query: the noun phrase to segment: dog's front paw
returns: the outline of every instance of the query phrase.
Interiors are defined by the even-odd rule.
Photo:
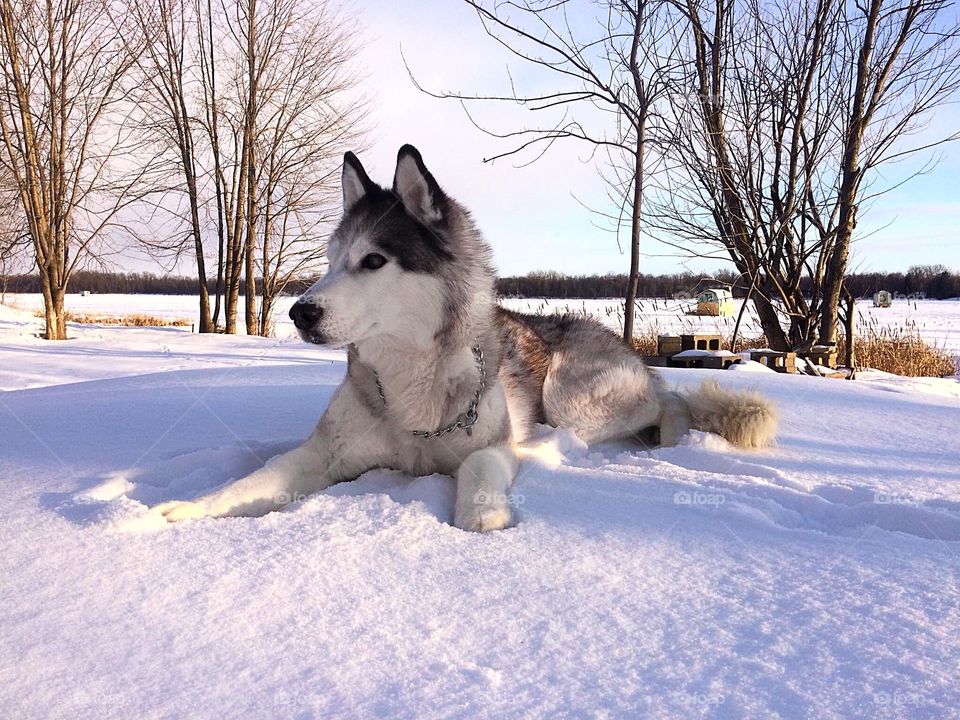
[[[455,517],[454,523],[458,528],[469,531],[480,532],[499,530],[507,527],[511,519],[510,506],[502,500],[498,502],[475,502],[465,508],[458,508]]]
[[[177,522],[192,519],[196,519],[209,516],[210,513],[206,503],[199,501],[169,501],[153,507],[152,510],[159,513],[169,522]]]

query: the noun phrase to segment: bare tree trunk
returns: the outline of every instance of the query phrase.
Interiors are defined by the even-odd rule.
[[[166,186],[169,176],[182,175],[189,206],[189,222],[197,273],[197,286],[199,298],[199,330],[202,334],[215,330],[211,316],[200,215],[200,202],[197,178],[197,162],[193,131],[193,117],[188,107],[186,66],[189,59],[189,24],[197,18],[190,18],[186,0],[139,0],[128,4],[128,11],[135,19],[140,33],[127,42],[127,48],[140,71],[137,101],[143,113],[150,121],[146,134],[154,137],[161,150],[158,157],[162,157],[166,148],[176,155],[178,169],[172,169],[162,176]],[[149,240],[148,245],[179,254],[185,241],[177,237],[165,241]]]
[[[209,295],[202,238],[200,230],[199,207],[197,192],[196,180],[192,173],[188,177],[188,192],[190,196],[190,208],[197,268],[200,319],[199,328],[199,333],[206,333],[215,332],[216,327],[211,315]]]
[[[860,173],[859,162],[860,148],[867,122],[865,115],[867,88],[872,61],[874,38],[883,0],[871,0],[866,28],[858,56],[855,88],[845,138],[839,197],[839,218],[835,243],[826,265],[819,333],[819,344],[832,346],[836,344],[838,309],[842,286],[849,256],[849,249],[856,224],[856,199]]]
[[[845,311],[843,315],[845,337],[846,341],[843,363],[850,371],[849,379],[853,379],[856,358],[855,347],[856,342],[855,333],[856,328],[855,307],[855,299],[853,295],[845,284],[843,288],[843,294],[845,305]]]
[[[790,351],[791,346],[783,330],[777,310],[769,299],[758,294],[754,295],[754,304],[760,324],[770,348],[779,351]]]
[[[274,276],[271,267],[271,247],[273,216],[273,190],[272,183],[267,182],[262,202],[263,208],[263,226],[261,242],[261,279],[262,289],[260,310],[258,320],[258,334],[265,337],[272,335],[271,316],[275,295],[275,291],[272,280]],[[270,165],[270,176],[273,177],[273,161]]]
[[[236,333],[236,319],[239,302],[239,289],[243,258],[242,249],[238,248],[237,210],[241,208],[235,174],[239,159],[233,164],[234,178],[228,183],[227,172],[232,150],[239,151],[236,143],[225,142],[221,134],[221,127],[225,114],[221,109],[217,48],[221,45],[215,37],[214,6],[210,0],[196,0],[198,60],[200,64],[205,125],[212,161],[210,175],[215,197],[217,237],[217,273],[215,303],[212,319],[215,326],[219,327],[221,310],[223,312],[225,333]],[[232,21],[234,17],[231,11],[227,21]],[[217,7],[225,11],[228,7]]]
[[[66,339],[64,300],[64,291],[58,287],[56,279],[51,277],[51,268],[40,266],[39,272],[42,294],[44,302],[44,316],[45,326],[44,337],[49,340],[59,340]]]
[[[212,176],[216,203],[217,249],[217,272],[215,288],[215,305],[212,316],[212,321],[215,331],[218,327],[221,310],[221,302],[225,297],[227,283],[225,275],[225,252],[226,212],[223,194],[224,187],[219,132],[219,121],[217,76],[213,24],[213,14],[211,0],[197,0],[196,6],[198,55],[201,71],[206,129],[210,143],[210,148],[213,161]]]
[[[641,220],[645,166],[645,149],[648,116],[651,103],[641,70],[639,54],[644,26],[644,12],[648,9],[646,0],[637,0],[635,6],[628,8],[633,20],[631,50],[629,60],[629,68],[636,96],[636,118],[633,124],[635,132],[635,145],[633,149],[634,162],[632,183],[633,191],[631,221],[631,257],[625,304],[624,340],[628,345],[632,345],[634,329],[637,289],[639,281],[639,267]]]
[[[241,146],[239,158],[239,180],[231,180],[231,193],[225,195],[228,210],[227,259],[225,274],[226,281],[225,300],[226,309],[225,330],[228,334],[237,334],[237,317],[239,305],[239,295],[244,256],[244,245],[241,240],[245,203],[246,174],[247,170],[245,146]]]
[[[215,304],[213,312],[212,319],[215,328],[219,328],[219,321],[221,310],[221,305],[224,289],[224,248],[223,229],[222,224],[219,219],[222,210],[220,206],[220,199],[218,196],[218,240],[217,271],[215,289]]]
[[[255,203],[256,197],[254,159],[254,150],[251,133],[251,141],[249,147],[247,178],[247,199],[245,237],[245,326],[247,335],[258,335],[257,311],[256,249],[255,244]]]
[[[236,236],[231,234],[228,244],[227,261],[225,272],[225,332],[229,334],[237,334],[237,316],[239,304],[240,276],[243,256],[239,241]]]
[[[643,195],[644,161],[646,122],[645,116],[637,126],[637,139],[635,157],[631,227],[631,259],[625,301],[625,308],[623,338],[627,344],[632,344],[633,338],[637,291],[639,280],[639,265],[642,203]]]
[[[698,102],[679,96],[671,106],[674,132],[668,147],[673,173],[647,200],[647,224],[667,235],[664,241],[700,257],[711,255],[700,248],[724,249],[739,270],[758,280],[754,303],[771,348],[784,349],[836,341],[838,306],[866,174],[881,164],[934,146],[957,135],[910,146],[905,140],[924,126],[934,108],[954,98],[960,85],[959,28],[941,0],[866,0],[860,4],[833,0],[745,2],[726,0],[688,0],[674,4],[686,15],[687,46]]]
[[[190,211],[191,229],[193,235],[199,297],[199,308],[200,316],[199,333],[211,333],[216,329],[211,316],[199,207],[200,203],[195,170],[195,161],[194,146],[190,124],[190,116],[187,107],[180,78],[175,85],[178,91],[174,99],[182,116],[181,141],[181,158],[187,186]]]
[[[244,141],[247,184],[245,242],[246,265],[245,270],[246,285],[245,302],[245,324],[247,335],[257,335],[257,315],[256,308],[257,290],[255,260],[255,230],[256,174],[254,137],[256,132],[259,70],[257,66],[256,42],[257,34],[257,0],[247,0],[247,52],[248,94],[244,125]]]

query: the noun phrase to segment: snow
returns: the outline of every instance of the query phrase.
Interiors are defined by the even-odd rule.
[[[262,518],[206,520],[167,527],[147,507],[165,499],[192,497],[250,470],[307,436],[345,372],[344,353],[282,339],[195,335],[183,330],[71,326],[69,342],[49,343],[34,338],[40,321],[4,310],[0,314],[0,609],[0,708],[10,718],[610,717],[617,718],[950,718],[960,705],[960,382],[948,379],[908,379],[867,372],[854,382],[773,373],[664,369],[668,383],[688,387],[712,377],[728,387],[756,389],[775,400],[783,421],[778,444],[764,451],[738,451],[714,436],[693,432],[680,447],[647,451],[624,442],[585,447],[571,433],[544,428],[526,448],[511,498],[518,520],[513,528],[488,535],[467,534],[451,527],[452,481],[378,470]]]
[[[750,360],[748,354],[741,354],[745,356],[740,361],[729,366],[728,370],[764,373],[775,373],[776,371],[768,366],[756,361]]]
[[[0,304],[0,321],[6,321],[12,325],[8,325],[10,328],[13,324],[21,328],[31,326],[37,322],[34,312],[18,308]]]
[[[877,370],[857,370],[856,377],[858,382],[868,382],[872,387],[895,392],[912,393],[927,393],[960,399],[960,378],[903,377]]]

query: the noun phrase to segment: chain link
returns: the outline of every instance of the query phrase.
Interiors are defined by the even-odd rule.
[[[479,374],[478,386],[465,412],[460,414],[453,423],[433,431],[419,430],[409,431],[413,436],[423,438],[437,438],[460,429],[465,430],[468,436],[472,436],[473,426],[478,422],[479,418],[477,409],[483,392],[485,388],[485,361],[481,345],[477,345],[472,348]],[[379,376],[374,374],[379,395],[384,405],[388,405]]]

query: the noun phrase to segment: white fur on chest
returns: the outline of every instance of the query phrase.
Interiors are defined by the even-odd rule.
[[[479,371],[470,348],[464,348],[439,360],[433,352],[418,352],[388,341],[378,340],[357,345],[358,358],[376,373],[384,396],[386,413],[392,425],[410,431],[435,429],[465,410],[468,399],[467,387],[474,391],[479,382]],[[462,399],[464,406],[461,410],[455,406]]]
[[[411,431],[434,431],[448,426],[467,410],[480,382],[480,369],[471,347],[464,347],[440,359],[433,353],[417,353],[408,347],[400,348],[390,342],[378,341],[357,345],[358,358],[377,373],[385,400],[382,430],[387,436],[397,468],[418,475],[437,472],[451,475],[471,452],[505,439],[505,428],[509,428],[506,399],[496,376],[486,372],[483,391],[477,410],[479,419],[469,435],[464,429],[457,429],[437,437],[416,437]]]
[[[408,432],[401,431],[393,437],[398,468],[412,474],[421,475],[432,473],[453,474],[470,454],[480,449],[509,440],[509,422],[507,418],[507,407],[502,389],[499,384],[486,390],[478,407],[478,420],[468,435],[466,429],[457,429],[437,437],[417,437]]]

